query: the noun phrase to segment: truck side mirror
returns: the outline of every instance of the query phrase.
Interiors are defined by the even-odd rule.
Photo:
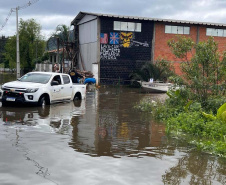
[[[52,81],[51,84],[51,86],[54,86],[59,85],[59,82],[57,81]]]

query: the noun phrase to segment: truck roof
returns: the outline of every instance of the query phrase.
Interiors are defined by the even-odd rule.
[[[50,72],[43,72],[39,71],[36,71],[32,72],[28,72],[31,73],[35,73],[48,74],[53,75],[58,74],[62,74],[67,75],[69,74],[64,73]]]

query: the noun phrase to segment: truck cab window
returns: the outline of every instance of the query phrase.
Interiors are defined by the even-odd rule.
[[[64,75],[62,76],[63,78],[64,84],[69,84],[70,82],[69,76]]]
[[[62,84],[61,81],[60,75],[56,75],[56,77],[55,75],[52,81],[57,81],[59,84],[60,86]]]

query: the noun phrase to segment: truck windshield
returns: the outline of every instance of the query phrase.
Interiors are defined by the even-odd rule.
[[[19,81],[23,82],[27,82],[40,83],[44,84],[48,83],[48,80],[49,82],[51,75],[49,74],[33,73],[30,73],[26,74],[19,79]]]

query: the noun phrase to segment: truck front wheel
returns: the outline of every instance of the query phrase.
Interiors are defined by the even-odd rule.
[[[38,106],[43,106],[43,107],[47,105],[48,104],[47,99],[45,96],[43,96],[39,99]]]

